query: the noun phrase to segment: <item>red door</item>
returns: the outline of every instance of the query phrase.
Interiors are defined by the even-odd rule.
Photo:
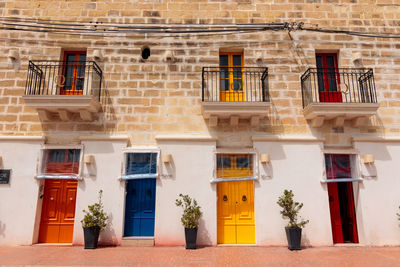
[[[342,102],[342,96],[339,90],[338,91],[340,82],[339,75],[337,59],[337,54],[317,53],[316,56],[317,72],[318,82],[319,96],[320,102]]]
[[[77,180],[47,179],[46,179],[45,183],[41,218],[38,243],[70,243],[72,242],[75,211],[77,184]]]
[[[354,200],[352,182],[333,182],[328,184],[328,191],[331,220],[333,240],[334,243],[343,243],[345,242],[358,243],[358,239],[356,219]],[[325,157],[327,178],[330,179],[351,178],[351,172],[350,159],[349,155],[341,154],[326,154]]]
[[[83,93],[85,79],[86,59],[86,52],[82,51],[69,51],[64,53],[63,72],[63,78],[60,79],[59,84],[61,84],[61,88],[60,93],[63,95],[82,95]]]

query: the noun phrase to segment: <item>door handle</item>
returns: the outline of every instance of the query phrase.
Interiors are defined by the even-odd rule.
[[[227,201],[228,199],[226,195],[223,196],[223,201]]]
[[[71,197],[70,200],[71,201],[74,199]]]
[[[53,197],[50,197],[50,200],[54,200]]]
[[[243,195],[242,197],[242,201],[247,201],[247,199],[246,195]]]

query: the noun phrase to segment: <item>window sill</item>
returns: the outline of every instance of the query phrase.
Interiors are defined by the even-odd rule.
[[[209,181],[212,183],[226,182],[239,181],[253,181],[258,180],[257,177],[239,177],[237,178],[213,178]]]
[[[344,178],[336,179],[332,179],[324,180],[326,179],[321,180],[321,183],[325,183],[340,182],[355,182],[362,181],[365,179],[358,177],[354,177],[356,178]]]
[[[38,175],[34,178],[39,179],[70,179],[83,180],[83,177],[82,177],[78,175]]]
[[[158,174],[136,174],[134,175],[122,175],[120,178],[120,180],[124,180],[141,179],[153,179],[158,177]]]

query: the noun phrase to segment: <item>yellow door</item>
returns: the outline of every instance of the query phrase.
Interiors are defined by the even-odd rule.
[[[222,182],[218,184],[217,193],[218,198],[217,205],[217,244],[255,244],[254,204],[253,181],[235,181],[233,182]]]
[[[225,102],[238,102],[245,101],[243,81],[243,70],[242,72],[243,64],[243,60],[242,53],[221,53],[220,56],[220,101]]]

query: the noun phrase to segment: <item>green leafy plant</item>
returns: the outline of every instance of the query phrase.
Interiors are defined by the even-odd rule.
[[[85,214],[83,220],[81,220],[82,226],[85,227],[92,227],[99,226],[101,231],[102,230],[107,226],[107,221],[109,217],[106,214],[103,209],[102,196],[103,191],[101,190],[100,189],[99,194],[98,202],[93,204],[94,205],[88,205],[88,211],[86,210],[82,210]]]
[[[283,195],[279,197],[277,203],[282,209],[280,212],[282,216],[282,218],[287,219],[289,219],[289,223],[288,223],[287,227],[292,228],[302,228],[310,221],[308,220],[303,220],[298,218],[298,214],[300,210],[303,206],[303,203],[295,202],[293,199],[294,195],[292,191],[293,190],[284,190]]]
[[[183,208],[183,213],[181,219],[181,221],[184,227],[189,228],[197,228],[199,224],[199,220],[202,215],[201,209],[198,205],[196,200],[191,198],[187,195],[179,194],[180,199],[176,199],[175,204]]]
[[[400,222],[400,213],[396,213],[397,217],[398,215],[398,219]],[[400,205],[399,208],[400,210]]]

